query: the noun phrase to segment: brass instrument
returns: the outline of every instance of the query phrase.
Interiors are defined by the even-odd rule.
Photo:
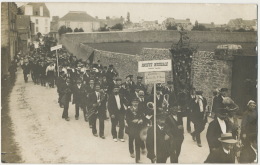
[[[148,102],[147,104],[147,108],[150,110],[154,110],[154,103],[152,102]]]
[[[165,94],[163,100],[163,102],[162,107],[166,109],[168,109],[169,105],[169,94]]]
[[[100,99],[95,105],[94,103],[95,107],[94,105],[86,114],[85,117],[88,119],[93,115],[98,113],[98,107],[100,107],[102,102],[106,99],[106,93],[102,90],[100,90],[99,94],[100,92]]]

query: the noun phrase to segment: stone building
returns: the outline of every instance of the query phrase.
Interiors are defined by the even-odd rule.
[[[98,19],[100,23],[100,27],[104,27],[107,26],[107,28],[110,28],[117,24],[124,24],[124,18],[121,16],[120,18],[116,17],[109,18],[111,17],[107,16],[106,19]]]
[[[193,27],[193,26],[189,18],[185,19],[180,19],[168,18],[162,22],[162,24],[165,28],[166,30],[167,26],[171,25],[172,26],[176,26],[176,27],[178,26],[183,27],[184,31],[185,30],[191,31]]]
[[[249,31],[247,30],[252,30],[257,31],[257,22],[256,18],[255,20],[243,20],[242,18],[239,18],[235,19],[231,19],[228,23],[227,25],[230,30],[236,30],[243,29]]]
[[[100,27],[100,22],[96,19],[85,12],[83,11],[71,11],[68,13],[60,19],[59,18],[59,22],[58,27],[60,27],[64,25],[67,27],[70,27],[74,32],[74,29],[79,28],[77,29],[81,28],[85,31],[83,32],[89,32],[98,31],[98,30]]]
[[[25,15],[30,16],[31,21],[35,24],[35,28],[34,30],[36,35],[39,31],[42,35],[48,34],[50,31],[50,13],[45,3],[29,3],[25,5],[20,7],[24,14]]]
[[[28,43],[32,41],[32,37],[34,34],[34,22],[33,24],[30,20],[30,16],[22,15],[17,15],[17,25],[18,35],[19,47],[19,51],[21,51],[23,55],[24,54],[28,53]]]
[[[58,34],[59,26],[58,28],[59,24],[58,26],[59,20],[59,16],[53,16],[52,19],[50,26],[50,34],[49,32],[50,37],[52,37],[58,40],[59,36],[58,38]]]
[[[2,76],[10,74],[8,73],[8,69],[12,60],[13,60],[15,55],[17,54],[18,43],[17,36],[18,38],[17,31],[16,19],[17,17],[17,5],[13,2],[2,2],[1,5],[1,66],[1,74]]]

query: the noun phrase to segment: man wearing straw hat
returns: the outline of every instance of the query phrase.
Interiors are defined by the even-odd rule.
[[[222,147],[217,149],[210,153],[208,157],[207,158],[204,163],[235,163],[235,154],[233,150],[234,145],[237,143],[237,140],[233,139],[232,133],[224,133],[226,134],[222,134],[220,138],[217,139],[221,142]]]

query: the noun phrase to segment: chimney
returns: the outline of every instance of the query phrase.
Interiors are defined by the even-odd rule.
[[[109,20],[111,18],[108,16],[106,16],[106,20]]]

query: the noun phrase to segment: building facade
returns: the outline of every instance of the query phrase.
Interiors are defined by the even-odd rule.
[[[185,30],[191,31],[193,27],[193,26],[189,18],[185,19],[180,19],[168,18],[162,22],[162,27],[163,25],[164,29],[167,29],[167,26],[172,26],[181,27]]]
[[[13,2],[2,2],[1,5],[1,53],[1,72],[2,76],[10,74],[8,73],[8,69],[12,60],[13,60],[15,55],[19,52],[16,51],[18,50],[17,29],[16,21],[17,15],[17,5]]]
[[[100,23],[98,20],[91,16],[86,13],[87,12],[81,11],[71,11],[68,13],[60,19],[59,20],[59,24],[58,26],[59,28],[64,25],[64,26],[69,27],[74,31],[77,28],[81,28],[85,31],[83,32],[91,32],[98,31],[100,27]]]
[[[235,19],[231,19],[228,23],[227,25],[230,30],[236,30],[243,29],[247,31],[251,30],[256,31],[257,31],[257,20],[243,20],[242,18],[239,18]]]
[[[46,3],[29,3],[21,7],[22,11],[23,11],[24,15],[30,16],[31,21],[35,24],[34,30],[36,35],[39,31],[42,35],[45,35],[49,33],[50,31],[50,13],[48,9],[45,4]]]

